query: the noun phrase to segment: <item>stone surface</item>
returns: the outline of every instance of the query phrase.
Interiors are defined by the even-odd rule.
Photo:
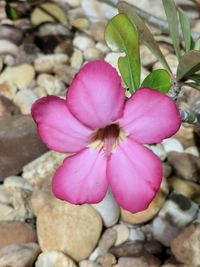
[[[10,221],[15,220],[17,216],[16,217],[16,213],[13,207],[7,204],[1,203],[0,204],[0,221]]]
[[[39,243],[43,251],[59,250],[66,254],[70,256],[77,261],[79,261],[87,258],[95,247],[100,236],[102,228],[102,222],[100,217],[98,214],[91,206],[87,205],[78,206],[69,204],[69,203],[56,200],[50,204],[43,207],[39,212],[37,216],[37,230]]]
[[[61,165],[64,159],[64,158],[68,156],[65,154],[52,151],[49,151],[24,166],[23,171],[23,175],[22,173],[23,178],[27,180],[27,182],[33,186],[39,186],[47,177],[51,177],[54,173],[57,168]]]
[[[119,245],[126,242],[128,240],[130,232],[129,231],[128,227],[124,224],[118,224],[112,227],[112,229],[114,229],[117,233],[117,238],[115,242],[115,246]]]
[[[109,267],[113,266],[116,262],[116,258],[110,253],[107,253],[103,255],[99,257],[98,256],[97,263],[98,263],[103,267]]]
[[[144,256],[139,257],[125,258],[119,258],[119,259],[118,263],[119,267],[132,267],[136,266],[145,267],[160,267],[161,265],[161,263],[159,259],[151,255],[146,255]]]
[[[170,152],[169,154],[168,152],[168,160],[169,164],[173,167],[175,174],[181,178],[188,180],[195,181],[199,181],[200,179],[200,160],[199,158],[187,153]]]
[[[15,44],[7,40],[2,40],[1,38],[0,43],[0,54],[6,54],[17,55],[17,54],[19,50],[18,51],[18,46]]]
[[[38,99],[38,97],[32,90],[28,89],[25,89],[18,92],[17,93],[14,98],[14,102],[19,108],[22,114],[30,114],[31,112],[31,107],[34,102]]]
[[[6,247],[7,246],[11,244],[20,243],[33,243],[37,241],[36,231],[28,224],[26,223],[14,221],[6,222],[8,221],[3,221],[1,222],[0,223],[0,248]]]
[[[148,221],[154,217],[159,211],[163,205],[165,201],[166,197],[168,193],[168,185],[165,179],[164,178],[161,185],[161,189],[158,192],[156,196],[147,209],[141,212],[136,213],[132,213],[125,210],[121,209],[121,220],[128,223],[133,224],[140,224]]]
[[[13,244],[1,249],[0,250],[0,267],[32,267],[33,264],[40,252],[40,249],[38,245],[34,243],[30,243],[28,244]]]
[[[73,43],[74,47],[78,48],[79,50],[83,51],[90,47],[93,47],[95,44],[93,40],[85,35],[78,35],[74,38]]]
[[[3,95],[1,96],[7,97],[7,98],[12,100],[14,97],[17,91],[17,88],[12,82],[8,81],[3,81],[5,82],[0,82],[0,95]]]
[[[3,40],[8,40],[18,45],[20,44],[23,38],[23,31],[19,28],[16,27],[12,25],[8,25],[8,24],[6,25],[4,24],[0,26],[0,38],[1,40],[5,39]]]
[[[58,95],[61,91],[65,89],[65,85],[58,79],[55,76],[47,74],[39,74],[37,78],[37,85],[43,87],[47,95]]]
[[[11,82],[19,89],[26,89],[30,84],[34,78],[35,74],[35,72],[33,66],[27,64],[23,64],[21,65],[10,67],[5,68],[5,70],[1,73],[0,78],[0,83],[7,81]]]
[[[180,194],[174,193],[172,194],[171,194],[169,199],[167,200],[162,208],[159,213],[159,216],[165,219],[171,223],[179,228],[185,227],[187,225],[193,221],[197,216],[198,209],[198,205],[192,201],[188,198]]]
[[[129,240],[132,241],[141,241],[145,240],[145,236],[143,232],[138,228],[134,229],[136,228],[130,228],[129,231],[130,232],[129,236]]]
[[[21,114],[19,109],[11,100],[4,96],[0,95],[0,116],[17,115]]]
[[[35,264],[35,267],[76,267],[76,264],[67,256],[63,253],[58,251],[52,251],[48,252],[44,252],[40,254]]]
[[[106,195],[102,201],[97,204],[93,204],[92,206],[98,211],[102,218],[104,225],[107,227],[114,226],[112,225],[116,224],[119,219],[120,214],[120,210],[118,205],[115,200],[110,191],[108,191]]]
[[[196,146],[191,146],[187,148],[184,150],[184,152],[195,156],[198,157],[200,156],[198,149]]]
[[[117,239],[117,233],[114,229],[110,228],[106,229],[101,237],[101,238],[99,242],[99,249],[100,249],[102,254],[103,254],[109,251],[109,250],[115,243]]]
[[[80,69],[81,66],[83,62],[83,55],[81,50],[77,49],[75,49],[70,59],[70,63],[72,68],[77,69],[77,70]]]
[[[97,263],[93,261],[85,260],[81,260],[83,261],[79,262],[79,267],[103,267]]]
[[[167,153],[173,151],[180,152],[184,152],[184,150],[183,146],[178,139],[174,138],[167,138],[169,139],[165,139],[162,143],[162,144],[164,148],[164,149]]]
[[[181,125],[180,129],[179,130],[174,137],[176,137],[181,143],[184,147],[185,148],[190,147],[188,146],[193,146],[194,144],[194,136],[193,127],[190,125],[183,125],[185,124]]]
[[[171,244],[171,249],[173,254],[174,254],[178,261],[179,261],[190,266],[192,265],[199,266],[200,264],[200,252],[199,254],[200,248],[200,241],[199,243],[200,237],[200,222],[198,220],[183,230],[182,231],[177,237],[175,237]]]
[[[39,139],[36,130],[35,125],[32,120],[31,116],[22,115],[13,116],[5,117],[0,118],[0,148],[1,146],[0,155],[0,180],[4,180],[7,176],[16,175],[22,171],[22,167],[26,164],[46,151],[46,148]]]
[[[68,60],[68,56],[65,54],[55,54],[51,55],[52,54],[48,55],[42,55],[37,58],[36,58],[34,62],[35,70],[40,73],[46,72],[47,73],[52,73],[54,68],[56,64],[66,64]]]
[[[92,60],[104,58],[102,57],[104,56],[101,50],[95,47],[90,47],[92,48],[87,48],[84,52],[84,56],[85,60],[89,61]]]

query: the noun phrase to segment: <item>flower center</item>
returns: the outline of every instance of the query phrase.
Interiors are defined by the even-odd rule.
[[[91,138],[91,143],[90,141],[89,147],[91,147],[97,149],[103,149],[105,153],[106,157],[108,157],[112,151],[119,143],[125,139],[126,135],[123,129],[120,128],[118,124],[113,124],[109,125],[104,128],[97,129],[93,134]]]

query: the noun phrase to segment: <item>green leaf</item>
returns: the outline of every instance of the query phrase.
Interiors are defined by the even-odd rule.
[[[151,32],[140,17],[137,14],[134,8],[128,4],[124,2],[120,2],[117,6],[118,6],[119,12],[122,13],[126,14],[133,24],[136,26],[140,36],[140,38],[144,44],[144,45],[148,47],[149,49],[161,63],[165,69],[166,68],[169,72],[171,72],[170,68],[161,51]]]
[[[8,4],[6,4],[5,9],[7,15],[9,19],[14,20],[18,19],[17,18],[17,13],[16,9],[11,6]]]
[[[175,4],[173,0],[162,0],[165,11],[167,18],[167,19],[169,26],[170,33],[173,43],[176,55],[179,61],[180,61],[181,57],[180,48],[179,31],[179,26],[178,28],[179,23],[178,21],[177,12]]]
[[[179,81],[184,78],[193,74],[199,70],[200,70],[200,52],[195,50],[192,50],[184,54],[180,62],[179,63],[177,70],[177,81]]]
[[[118,64],[121,75],[125,83],[129,89],[131,93],[135,92],[139,88],[140,82],[140,71],[141,69],[140,64],[139,41],[137,30],[125,14],[118,14],[109,21],[106,27],[105,32],[105,40],[108,46],[114,51],[125,52],[125,56],[119,57]]]
[[[180,8],[178,9],[179,15],[179,16],[181,27],[182,32],[184,41],[185,47],[186,52],[190,50],[191,48],[191,29],[189,20],[185,12]]]
[[[199,39],[195,42],[194,49],[195,50],[196,50],[200,51],[200,39]]]
[[[141,86],[142,87],[147,87],[158,90],[159,91],[163,93],[167,93],[170,89],[172,84],[171,81],[171,77],[167,70],[161,69],[157,69],[150,73],[144,80]]]
[[[200,83],[196,83],[188,82],[186,84],[198,90],[200,90]]]
[[[195,74],[193,75],[187,76],[187,79],[195,81],[196,83],[200,83],[200,74]]]

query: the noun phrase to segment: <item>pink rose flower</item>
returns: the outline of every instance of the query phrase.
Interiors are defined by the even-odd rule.
[[[68,89],[65,101],[57,96],[50,96],[44,97],[35,102],[32,107],[32,115],[37,125],[39,135],[48,148],[63,153],[69,152],[74,154],[65,159],[62,166],[57,169],[52,182],[52,190],[56,197],[74,204],[91,203],[98,203],[103,199],[109,187],[120,206],[128,211],[137,212],[146,209],[158,190],[162,179],[162,164],[159,158],[143,145],[146,144],[158,143],[176,133],[181,123],[180,115],[176,105],[169,97],[155,90],[144,88],[139,89],[129,100],[125,101],[124,89],[121,84],[121,79],[115,69],[103,60],[96,60],[83,66]]]

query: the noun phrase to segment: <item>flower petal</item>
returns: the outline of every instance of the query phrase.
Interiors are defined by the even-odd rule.
[[[181,124],[181,120],[179,111],[177,107],[173,101],[167,96],[155,90],[146,88],[142,88],[137,91],[127,102],[124,110],[124,114],[120,122],[120,126],[137,141],[144,144],[159,143],[164,139],[169,137],[176,133],[179,128]]]
[[[32,107],[32,115],[38,127],[38,132],[41,138],[48,148],[60,152],[75,152],[79,151],[84,148],[87,144],[92,131],[81,123],[71,114],[66,105],[66,101],[55,96],[48,96],[40,99],[35,102]]]
[[[124,105],[124,91],[121,85],[121,80],[116,70],[109,64],[102,60],[98,60],[85,64],[79,72],[75,77],[71,85],[68,90],[67,95],[67,104],[72,114],[85,124],[94,129],[98,128],[102,128],[119,118],[122,114]]]
[[[110,184],[114,197],[121,207],[131,212],[138,212],[146,209],[155,195],[160,186],[161,181],[162,177],[162,166],[161,162],[157,156],[155,155],[148,149],[142,145],[135,142],[132,138],[128,138],[120,144],[113,152],[108,163],[107,172],[108,180]]]
[[[65,200],[73,204],[92,203],[96,203],[102,200],[106,193],[108,185],[106,177],[106,159],[103,154],[103,153],[96,149],[91,149],[89,148],[82,151],[77,154],[66,159],[63,164],[56,172],[53,178],[52,185],[52,190],[56,197],[62,200]]]

